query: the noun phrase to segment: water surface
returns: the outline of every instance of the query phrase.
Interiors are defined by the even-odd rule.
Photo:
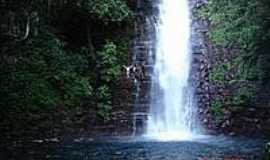
[[[225,160],[256,159],[261,159],[263,147],[266,141],[261,139],[247,138],[236,138],[214,137],[208,137],[210,138],[193,141],[176,141],[158,142],[139,138],[135,139],[126,138],[102,139],[94,141],[85,140],[78,142],[68,142],[46,143],[20,142],[22,143],[15,142],[2,145],[0,149],[0,160],[48,160],[46,159],[54,160],[218,160],[227,159]]]

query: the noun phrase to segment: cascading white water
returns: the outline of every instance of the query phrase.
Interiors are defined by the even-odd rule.
[[[191,29],[190,22],[191,24],[188,0],[161,0],[159,7],[159,20],[157,24],[157,36],[154,71],[152,78],[151,98],[152,97],[150,108],[150,115],[147,124],[147,131],[146,136],[163,140],[169,140],[180,139],[187,140],[193,138],[193,125],[194,117],[193,113],[195,108],[192,102],[192,88],[188,86],[188,81],[190,70],[190,66],[191,60],[189,43],[190,39]]]

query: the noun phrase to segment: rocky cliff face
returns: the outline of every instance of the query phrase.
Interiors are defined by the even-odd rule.
[[[270,120],[268,116],[269,114],[269,92],[264,89],[253,81],[243,81],[235,80],[238,76],[237,68],[232,65],[235,59],[234,58],[237,53],[237,50],[233,50],[229,48],[225,48],[220,46],[216,46],[209,40],[209,34],[212,26],[209,20],[199,15],[198,10],[205,5],[207,5],[207,0],[190,0],[193,13],[192,34],[192,39],[191,37],[193,58],[191,79],[196,89],[200,118],[207,130],[211,133],[223,133],[232,135],[239,134],[246,134],[265,133],[269,132],[269,124]]]
[[[235,51],[233,51],[228,48],[222,48],[214,46],[209,39],[209,31],[211,27],[209,20],[198,15],[198,9],[207,4],[207,0],[190,0],[190,5],[192,12],[192,29],[191,42],[192,66],[190,78],[190,84],[194,87],[196,95],[196,100],[198,107],[199,120],[207,131],[209,133],[224,133],[233,135],[238,133],[245,134],[247,133],[252,134],[256,132],[262,132],[266,133],[270,130],[269,107],[269,92],[260,90],[248,106],[240,106],[243,108],[238,110],[236,106],[230,105],[224,106],[228,97],[234,97],[238,89],[242,87],[249,88],[260,88],[260,87],[248,82],[227,83],[221,84],[213,81],[213,77],[222,72],[216,69],[231,61]],[[134,32],[133,41],[131,45],[131,51],[130,66],[126,67],[127,74],[123,74],[123,77],[118,86],[114,98],[113,121],[110,126],[114,134],[123,134],[127,135],[136,134],[141,134],[145,128],[149,106],[149,93],[151,85],[151,74],[153,70],[154,51],[155,41],[155,30],[156,16],[158,13],[158,0],[153,1],[147,0],[139,0],[133,3],[136,11],[134,22]],[[226,83],[232,81],[236,73],[232,70],[224,75]],[[220,103],[217,99],[221,100]]]
[[[158,1],[153,1],[139,0],[137,2],[137,6],[135,22],[135,33],[133,43],[133,47],[132,54],[133,52],[132,63],[131,67],[134,72],[132,73],[130,78],[132,79],[135,89],[133,92],[134,97],[133,116],[133,134],[140,134],[144,131],[146,124],[147,116],[149,108],[150,93],[149,93],[151,85],[151,74],[153,70],[154,55],[153,55],[155,47],[155,39],[156,41],[155,32],[156,16],[158,13]]]
[[[209,54],[210,50],[209,45],[207,38],[207,34],[209,29],[209,24],[207,20],[201,18],[196,14],[196,10],[207,3],[205,0],[190,0],[190,4],[192,13],[192,21],[191,28],[192,26],[191,43],[191,52],[193,60],[192,63],[191,69],[190,82],[195,89],[196,98],[198,110],[198,115],[199,115],[198,119],[201,121],[204,126],[207,124],[207,119],[205,118],[208,114],[207,110],[210,106],[209,71],[210,67],[210,58]]]

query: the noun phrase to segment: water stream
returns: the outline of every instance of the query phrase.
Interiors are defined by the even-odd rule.
[[[151,99],[149,118],[147,125],[146,135],[152,138],[164,140],[177,139],[186,140],[194,138],[194,135],[197,130],[196,126],[196,106],[194,102],[192,88],[189,84],[188,79],[189,79],[191,58],[189,41],[190,43],[191,21],[188,0],[162,0],[159,5],[159,20],[156,25],[157,26],[156,37],[157,37],[155,59],[154,72],[152,76]]]

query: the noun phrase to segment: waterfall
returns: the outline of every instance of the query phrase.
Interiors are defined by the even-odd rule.
[[[161,0],[159,7],[158,21],[156,25],[156,39],[155,56],[154,71],[152,75],[152,84],[150,93],[151,95],[151,101],[149,115],[147,122],[147,128],[146,135],[153,138],[164,139],[191,139],[194,135],[194,133],[196,106],[194,102],[192,88],[189,84],[188,79],[189,79],[191,60],[190,45],[189,45],[191,30],[191,21],[188,0]]]

